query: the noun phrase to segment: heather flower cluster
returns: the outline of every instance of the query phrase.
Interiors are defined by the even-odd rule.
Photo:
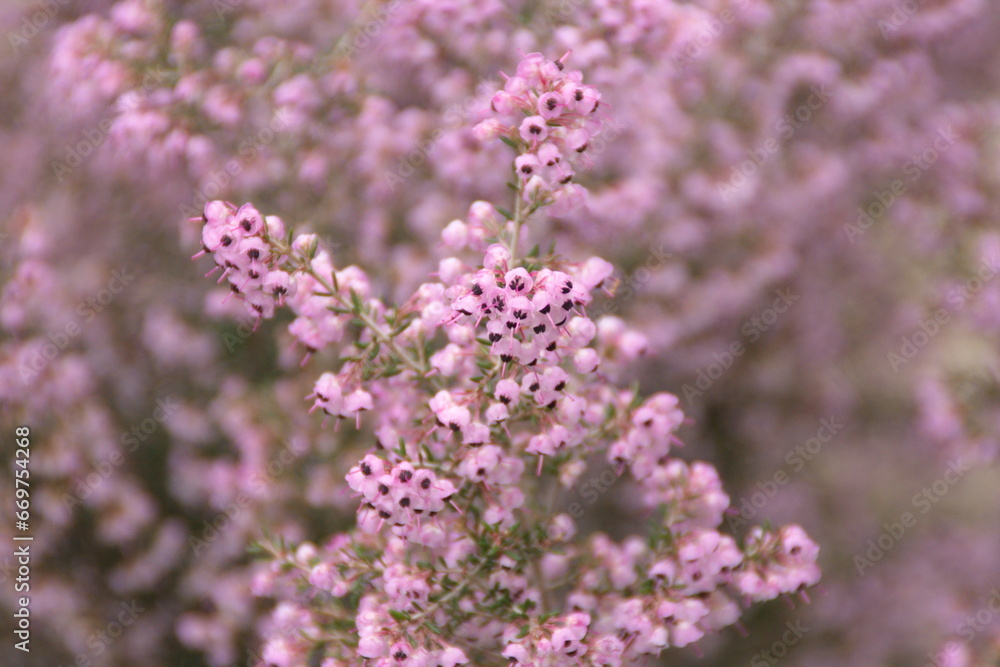
[[[474,129],[475,136],[483,141],[500,137],[519,152],[514,164],[518,175],[523,182],[524,201],[555,204],[555,214],[568,212],[582,204],[586,192],[583,187],[572,182],[575,172],[571,163],[575,159],[585,160],[593,138],[601,132],[602,123],[597,113],[600,103],[600,93],[592,86],[584,85],[580,70],[566,70],[567,54],[554,62],[535,52],[527,56],[520,62],[514,76],[507,77],[503,88],[492,96],[490,108],[496,116],[482,121]]]
[[[443,244],[457,254],[441,259],[436,281],[421,284],[401,308],[390,307],[370,295],[365,276],[356,266],[338,270],[334,258],[309,235],[287,236],[277,218],[261,216],[253,206],[208,202],[204,211],[203,243],[235,293],[257,317],[270,318],[285,298],[296,316],[288,329],[310,356],[329,343],[339,343],[339,369],[321,373],[310,396],[314,409],[339,420],[350,417],[374,433],[375,445],[345,476],[358,501],[355,529],[332,537],[326,546],[263,544],[275,557],[274,577],[328,596],[296,610],[301,636],[296,642],[283,636],[268,645],[266,660],[284,667],[306,664],[318,651],[327,667],[368,659],[377,665],[546,664],[633,665],[670,647],[684,647],[737,621],[741,599],[759,601],[804,591],[818,581],[817,548],[798,526],[752,532],[743,547],[718,530],[729,501],[711,464],[686,463],[672,454],[684,416],[674,395],[661,392],[648,398],[611,386],[598,369],[635,360],[648,352],[644,339],[614,316],[588,317],[587,308],[599,291],[613,292],[613,267],[599,257],[573,263],[554,255],[522,254],[522,229],[530,229],[535,212],[565,196],[538,197],[534,183],[548,176],[537,156],[551,156],[549,167],[561,172],[560,151],[585,149],[588,115],[597,108],[598,92],[579,83],[582,77],[538,53],[526,55],[491,107],[508,112],[539,111],[522,122],[514,196],[531,204],[508,217],[488,215],[484,201],[473,204],[468,221],[454,221],[443,231]],[[600,533],[578,540],[575,519],[543,507],[543,497],[572,487],[595,454],[632,475],[653,521],[648,536],[617,543]]]
[[[220,282],[227,279],[232,292],[242,297],[250,314],[256,318],[268,318],[273,315],[276,303],[281,304],[287,295],[294,294],[295,286],[286,272],[275,269],[270,248],[266,240],[270,236],[282,237],[284,233],[280,219],[270,215],[266,221],[254,207],[246,205],[238,209],[222,202],[217,201],[206,207],[203,217],[204,224],[201,254],[211,253],[217,265],[208,275],[221,268]]]

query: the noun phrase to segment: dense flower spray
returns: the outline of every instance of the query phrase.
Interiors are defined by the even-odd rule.
[[[530,219],[530,238],[575,259],[597,254],[614,264],[620,282],[613,300],[599,295],[586,314],[619,313],[662,354],[626,369],[648,388],[677,392],[686,417],[684,458],[710,458],[726,468],[726,490],[744,514],[725,523],[801,521],[824,546],[824,597],[800,614],[812,629],[784,660],[811,665],[941,663],[940,650],[962,665],[995,664],[999,645],[987,586],[1000,567],[994,476],[1000,420],[1000,284],[992,270],[1000,214],[997,4],[983,0],[796,2],[780,0],[611,0],[529,3],[416,0],[377,2],[233,0],[86,0],[50,13],[54,3],[0,3],[6,57],[0,59],[4,111],[0,131],[9,154],[0,188],[9,204],[0,228],[2,266],[0,412],[38,428],[36,514],[48,531],[35,537],[33,619],[45,636],[37,661],[69,665],[107,625],[108,611],[133,595],[149,610],[99,656],[104,663],[243,665],[262,632],[296,638],[295,613],[264,627],[267,604],[252,599],[250,581],[266,565],[245,555],[263,525],[296,543],[342,531],[358,504],[342,478],[368,452],[374,415],[348,411],[346,422],[301,408],[321,372],[341,369],[330,343],[300,372],[303,346],[289,347],[284,308],[253,337],[240,298],[225,299],[187,263],[201,229],[177,219],[200,215],[207,200],[250,201],[320,235],[339,266],[363,265],[375,293],[401,304],[436,266],[442,223],[455,219],[446,241],[465,244],[477,198],[507,206],[507,144],[473,141],[504,78],[481,76],[505,68],[517,49],[563,55],[599,89],[603,129],[574,164],[596,163],[586,174],[587,205],[556,217],[552,205]],[[976,467],[875,567],[858,574],[854,561],[957,456]],[[778,604],[744,618],[750,639],[728,632],[699,643],[707,664],[728,664],[783,632]],[[581,535],[618,509],[615,539],[641,532],[641,488],[624,478],[577,522]],[[781,461],[831,416],[846,427],[811,460]],[[615,470],[592,467],[553,506],[567,509]],[[131,433],[167,400],[180,406],[135,444]],[[802,297],[775,321],[771,306],[778,288]],[[778,472],[791,473],[763,508],[759,492]],[[722,372],[717,361],[737,341],[752,344]],[[121,292],[107,289],[112,271],[136,275]],[[4,585],[0,604],[13,613],[17,594]],[[8,644],[0,647],[0,664],[19,662]],[[273,350],[264,333],[283,328]],[[301,600],[281,587],[271,598]],[[601,377],[621,379],[605,360]],[[12,565],[0,556],[0,579]]]
[[[586,190],[573,182],[574,169],[602,127],[600,94],[565,62],[529,53],[489,103],[494,115],[475,126],[479,140],[501,139],[516,151],[511,187],[516,193],[512,211],[482,201],[471,205],[467,218],[445,226],[441,244],[455,255],[441,259],[435,281],[423,283],[402,306],[390,307],[374,296],[363,269],[340,266],[314,235],[287,233],[281,219],[213,200],[204,209],[203,247],[254,319],[269,318],[284,303],[296,314],[289,330],[308,356],[335,345],[340,367],[320,374],[309,397],[314,411],[374,432],[372,448],[346,474],[346,485],[358,499],[356,527],[319,545],[266,543],[275,564],[255,585],[260,593],[297,589],[274,612],[274,628],[295,626],[296,634],[278,633],[265,646],[264,660],[287,667],[322,658],[322,665],[624,665],[688,644],[737,621],[740,601],[760,601],[804,590],[818,581],[817,547],[798,526],[751,531],[742,546],[718,530],[729,502],[713,466],[672,457],[683,415],[677,397],[663,392],[646,398],[610,384],[607,373],[648,353],[646,339],[615,316],[588,317],[587,308],[599,291],[614,293],[613,266],[597,257],[576,263],[528,246],[525,231],[536,212],[550,206],[564,215],[585,200]],[[575,484],[594,458],[635,481],[651,520],[648,534],[617,543],[601,533],[578,539],[575,520],[545,502]]]

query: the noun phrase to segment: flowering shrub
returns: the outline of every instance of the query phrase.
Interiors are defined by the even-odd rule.
[[[616,268],[573,310],[556,341],[567,392],[591,401],[583,386],[633,387],[636,397],[675,392],[686,461],[711,460],[731,497],[723,522],[744,553],[768,552],[782,532],[750,526],[796,523],[822,546],[823,585],[811,605],[769,603],[742,615],[746,633],[720,632],[648,661],[699,665],[994,664],[1000,653],[991,588],[1000,569],[994,470],[997,460],[1000,351],[998,5],[983,0],[81,0],[0,3],[0,421],[32,426],[32,661],[42,664],[259,666],[262,639],[301,650],[304,613],[358,641],[357,590],[340,598],[305,583],[304,567],[333,561],[327,540],[336,533],[373,541],[365,554],[381,551],[393,531],[422,530],[430,510],[417,514],[416,529],[385,520],[377,538],[358,531],[361,498],[344,477],[370,454],[395,467],[398,455],[372,449],[387,405],[398,405],[375,389],[398,378],[426,377],[405,415],[423,406],[418,441],[434,426],[430,400],[443,389],[523,465],[520,509],[466,477],[461,465],[472,446],[438,426],[426,439],[456,454],[454,471],[427,470],[452,484],[464,513],[472,487],[484,488],[470,512],[491,510],[490,502],[527,526],[567,513],[578,534],[548,548],[546,556],[574,551],[566,578],[530,583],[547,597],[547,609],[572,614],[570,580],[595,550],[586,541],[598,530],[616,544],[669,519],[652,512],[674,481],[636,480],[643,463],[615,463],[608,436],[571,446],[551,437],[558,419],[568,433],[591,422],[563,423],[559,404],[537,425],[523,420],[536,401],[518,383],[515,408],[506,407],[509,436],[464,394],[483,372],[474,365],[510,352],[501,379],[522,380],[521,346],[533,330],[491,341],[488,316],[475,331],[490,347],[447,339],[450,322],[425,335],[422,350],[408,338],[422,324],[409,299],[425,283],[447,290],[477,272],[493,242],[510,250],[514,219],[539,205],[522,228],[510,269],[563,271],[580,287],[574,262],[598,255]],[[213,275],[244,293],[226,297],[189,262],[208,201],[254,202],[278,251],[228,260]],[[506,86],[514,53],[543,52],[587,73],[579,98]],[[293,266],[304,231],[325,251],[348,306]],[[12,553],[0,551],[0,606],[8,615],[20,608]],[[353,288],[368,316],[429,374],[410,369],[354,312]],[[671,452],[665,475],[716,484],[711,467],[683,462]],[[514,399],[513,386],[489,379],[482,408]],[[574,318],[586,316],[596,327],[593,342],[581,346]],[[22,664],[24,656],[0,641],[0,664]],[[264,548],[281,556],[258,560],[246,550],[265,533]],[[109,621],[129,609],[127,630],[109,635]],[[707,525],[722,502],[698,504]],[[471,663],[490,657],[455,641]],[[338,308],[320,316],[299,299]],[[14,491],[0,474],[0,507]],[[744,556],[743,572],[770,575]],[[448,502],[434,525],[455,519]]]
[[[575,162],[601,130],[600,94],[562,59],[551,61],[536,53],[526,55],[490,104],[496,115],[477,124],[480,139],[500,139],[514,149],[514,212],[480,201],[472,205],[467,221],[454,221],[443,230],[442,244],[457,255],[441,259],[436,280],[422,284],[402,306],[392,308],[373,296],[368,277],[356,266],[340,267],[314,235],[288,233],[283,222],[252,207],[212,201],[204,207],[202,245],[254,319],[270,318],[285,303],[296,315],[288,329],[309,356],[335,345],[339,368],[321,374],[314,385],[312,411],[371,428],[375,443],[345,477],[358,499],[357,526],[318,545],[263,545],[277,559],[263,590],[296,585],[312,603],[286,600],[275,617],[291,617],[300,635],[273,639],[263,652],[266,662],[289,667],[320,657],[326,667],[369,659],[380,665],[522,664],[527,665],[632,665],[669,647],[683,647],[738,620],[738,599],[765,601],[784,593],[801,592],[818,581],[817,547],[798,526],[751,531],[742,547],[718,530],[729,502],[713,466],[672,457],[683,415],[676,396],[663,392],[644,399],[633,390],[617,389],[600,373],[646,354],[646,340],[615,316],[587,317],[597,290],[611,291],[613,266],[597,257],[576,263],[534,248],[528,253],[533,218],[549,207],[566,213],[580,203],[587,192],[572,181]],[[574,518],[544,505],[578,480],[594,455],[631,474],[651,519],[648,535],[616,543],[601,533],[578,540]]]

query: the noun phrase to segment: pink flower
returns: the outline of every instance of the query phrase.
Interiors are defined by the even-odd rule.
[[[472,130],[473,136],[480,142],[487,142],[508,134],[509,128],[497,119],[489,118],[478,123]]]
[[[509,411],[508,406],[502,403],[494,403],[489,406],[486,412],[486,417],[487,421],[490,425],[502,422],[509,418]]]
[[[442,243],[450,250],[455,251],[463,249],[467,243],[469,231],[467,226],[462,220],[454,220],[446,226],[442,232]]]
[[[456,647],[446,647],[439,655],[436,663],[442,667],[456,667],[459,665],[467,664],[469,662],[463,651]]]
[[[579,373],[584,374],[595,372],[600,362],[600,358],[596,350],[589,348],[584,348],[574,353],[573,360],[574,366]]]
[[[264,230],[264,221],[263,217],[255,207],[248,203],[241,206],[235,215],[236,224],[242,229],[244,234],[252,236],[259,234]]]
[[[519,156],[515,161],[516,172],[524,179],[528,179],[541,172],[542,165],[537,156],[529,153]]]
[[[526,117],[521,123],[519,127],[519,132],[522,139],[532,145],[545,141],[548,136],[548,128],[545,118],[539,115]]]
[[[314,407],[323,409],[326,414],[335,415],[340,414],[343,404],[343,396],[341,387],[337,378],[333,373],[326,372],[322,374],[315,384],[313,396],[315,396]]]
[[[508,379],[503,379],[497,382],[494,392],[494,396],[500,401],[510,407],[515,407],[519,400],[521,388],[514,380]]]
[[[566,105],[561,94],[555,91],[551,91],[539,96],[537,104],[537,113],[546,120],[557,117],[562,113]]]

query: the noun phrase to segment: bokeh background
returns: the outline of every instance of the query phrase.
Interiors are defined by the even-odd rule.
[[[9,626],[15,603],[13,548],[0,547],[0,663],[7,665],[255,665],[263,616],[275,604],[256,587],[262,567],[247,550],[263,531],[294,541],[321,539],[353,518],[352,500],[342,492],[352,444],[305,411],[323,356],[301,369],[282,314],[253,333],[240,305],[203,276],[196,216],[207,198],[246,202],[320,235],[341,264],[359,263],[388,299],[401,300],[436,267],[439,231],[478,199],[503,200],[507,149],[477,144],[470,133],[498,82],[526,52],[565,53],[599,90],[612,127],[581,180],[592,192],[588,209],[542,222],[531,233],[568,257],[603,256],[615,264],[623,289],[600,307],[635,322],[653,342],[647,361],[633,371],[644,392],[674,391],[690,417],[681,456],[715,462],[736,508],[728,527],[739,536],[753,522],[800,523],[819,544],[824,577],[809,603],[775,601],[746,611],[745,634],[732,630],[662,657],[670,665],[998,665],[1000,591],[1000,488],[996,458],[1000,420],[1000,97],[1000,6],[989,0],[406,0],[373,3],[330,0],[10,0],[0,4],[0,410],[3,469],[13,471],[13,426],[31,425],[33,446],[32,653],[15,652]],[[628,490],[616,485],[588,507],[582,525],[621,536],[643,528]],[[12,544],[12,472],[0,476],[0,544]],[[243,492],[253,501],[215,531],[222,509]],[[573,489],[560,502],[584,498]]]

